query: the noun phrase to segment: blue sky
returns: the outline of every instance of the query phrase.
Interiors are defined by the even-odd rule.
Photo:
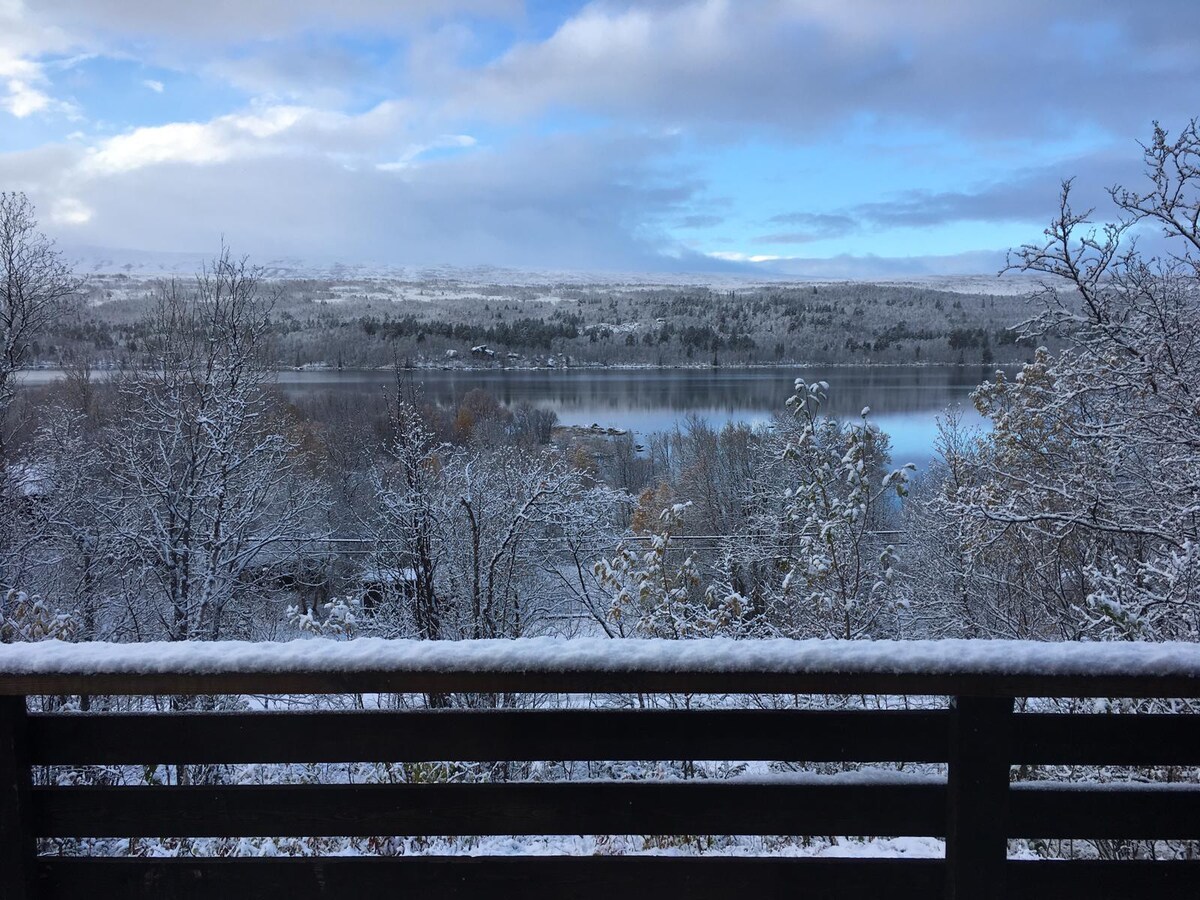
[[[1060,179],[1076,176],[1081,202],[1105,210],[1103,187],[1140,184],[1138,139],[1148,139],[1154,119],[1172,131],[1200,113],[1200,4],[1192,2],[1003,2],[856,0],[663,0],[581,3],[504,0],[253,0],[210,0],[202,4],[134,0],[0,0],[0,188],[29,192],[47,230],[65,247],[208,253],[224,239],[253,258],[624,271],[741,269],[805,275],[994,272],[1007,248],[1037,238],[1054,209]]]

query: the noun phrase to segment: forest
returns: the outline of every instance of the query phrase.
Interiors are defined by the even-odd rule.
[[[80,282],[41,235],[31,205],[18,193],[0,200],[0,412],[4,417],[0,461],[0,640],[119,641],[395,637],[441,640],[532,636],[882,638],[1196,641],[1200,636],[1200,227],[1200,138],[1195,123],[1174,141],[1158,130],[1145,151],[1151,191],[1113,193],[1123,218],[1100,230],[1072,206],[1068,183],[1045,241],[1014,250],[1010,264],[1050,283],[1018,319],[1012,298],[944,295],[850,284],[725,297],[686,292],[587,294],[553,306],[496,295],[482,323],[467,323],[464,305],[416,300],[394,317],[361,301],[328,304],[325,285],[274,284],[226,249],[196,279],[154,282],[141,297],[82,303],[97,284]],[[713,428],[698,418],[637,448],[627,435],[585,442],[555,429],[552,415],[474,392],[452,409],[427,402],[404,364],[481,344],[532,359],[551,354],[582,362],[783,361],[814,358],[886,361],[952,357],[1026,360],[1018,373],[981,383],[972,398],[986,431],[944,416],[935,463],[922,473],[892,456],[868,409],[848,421],[823,415],[828,384],[797,381],[771,426]],[[278,365],[330,362],[396,366],[395,387],[368,405],[327,398],[289,404],[273,385]],[[521,702],[492,694],[388,699],[399,704],[482,706]],[[18,371],[38,360],[64,367],[64,377],[43,389],[17,387]],[[148,777],[190,783],[259,775],[166,768]],[[1161,231],[1171,251],[1147,259],[1127,240],[1137,228]],[[509,767],[470,766],[435,776],[471,780],[517,777]],[[1162,843],[1095,849],[1124,856],[1164,852]],[[723,777],[721,771],[683,764],[687,777]],[[1030,770],[1030,779],[1088,774]]]
[[[837,363],[842,364],[999,364],[1029,361],[1035,348],[1012,327],[1029,316],[1028,293],[1036,285],[997,283],[997,293],[960,293],[919,284],[825,283],[808,285],[759,283],[728,290],[697,286],[609,283],[508,285],[459,282],[448,277],[429,280],[377,279],[371,280],[263,279],[263,300],[269,300],[273,316],[261,350],[266,361],[279,368],[479,367],[656,366],[728,366]],[[81,286],[74,300],[30,346],[30,364],[54,368],[85,358],[97,369],[115,369],[151,363],[153,280],[139,275],[92,274]],[[1046,335],[1041,342],[1056,346],[1057,335]]]

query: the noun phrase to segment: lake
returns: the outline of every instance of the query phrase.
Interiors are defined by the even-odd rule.
[[[938,416],[950,406],[961,406],[965,424],[983,424],[968,401],[971,390],[994,374],[995,366],[845,366],[738,369],[606,369],[524,370],[504,369],[412,370],[411,375],[429,399],[449,406],[477,387],[488,391],[508,406],[524,401],[554,411],[562,424],[624,428],[640,436],[674,427],[694,414],[717,426],[733,421],[764,423],[784,408],[796,378],[830,383],[827,411],[840,417],[856,417],[866,405],[872,407],[871,419],[892,437],[894,464],[913,462],[923,467],[933,454]],[[290,370],[279,373],[279,388],[292,399],[320,391],[357,394],[387,390],[395,382],[392,372],[380,370]],[[55,371],[36,370],[22,373],[22,384],[45,384],[61,375]]]
[[[969,394],[982,381],[992,377],[996,367],[928,366],[873,367],[850,366],[820,368],[577,370],[415,370],[411,373],[428,398],[444,404],[455,404],[469,391],[481,387],[509,406],[524,401],[554,411],[562,424],[624,428],[641,435],[672,428],[693,413],[718,426],[730,421],[767,422],[777,411],[783,411],[796,378],[830,383],[828,411],[841,417],[857,416],[866,405],[872,407],[871,419],[892,437],[895,464],[911,461],[923,466],[933,454],[937,417],[951,405],[963,406],[965,423],[979,424],[981,420],[970,406]],[[292,397],[319,390],[359,392],[381,390],[393,383],[393,374],[382,371],[329,371],[281,372],[280,388]]]

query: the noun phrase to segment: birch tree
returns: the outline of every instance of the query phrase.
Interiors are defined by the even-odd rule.
[[[117,384],[123,401],[123,419],[109,434],[110,472],[119,495],[111,520],[138,571],[146,603],[139,620],[139,635],[179,640],[219,638],[232,624],[244,636],[251,625],[248,603],[268,586],[254,576],[314,535],[321,497],[300,465],[298,448],[289,435],[268,389],[271,377],[264,355],[271,309],[259,273],[225,251],[191,285],[173,281],[159,284],[150,332],[154,336],[153,367],[127,376]],[[243,618],[229,622],[234,608]]]
[[[5,458],[6,435],[4,418],[14,395],[16,373],[27,363],[31,341],[58,315],[64,301],[76,294],[82,283],[72,272],[50,240],[39,231],[34,206],[24,193],[0,192],[0,466]]]
[[[379,579],[387,607],[406,606],[396,627],[402,635],[434,640],[444,637],[444,596],[440,596],[437,581],[445,543],[446,502],[441,480],[443,457],[449,449],[437,441],[411,397],[404,396],[403,385],[398,381],[397,399],[389,412],[390,431],[384,448],[383,463],[375,467],[372,477],[378,515],[371,524],[376,545],[372,560],[377,573],[412,573],[401,580]]]
[[[39,231],[33,205],[23,193],[0,192],[0,589],[13,588],[21,566],[19,543],[29,534],[21,534],[24,526],[22,503],[29,470],[9,472],[9,413],[15,390],[17,374],[27,362],[31,341],[55,318],[65,301],[76,293],[81,283],[62,260],[53,243]]]

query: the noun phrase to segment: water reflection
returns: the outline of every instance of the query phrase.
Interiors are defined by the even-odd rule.
[[[962,405],[966,423],[980,424],[968,401],[971,391],[995,372],[994,368],[946,366],[878,367],[874,366],[737,370],[591,370],[539,371],[500,370],[412,371],[412,377],[431,401],[456,405],[471,389],[485,389],[509,406],[524,401],[555,411],[562,424],[626,428],[640,435],[673,428],[692,413],[719,427],[730,421],[765,422],[784,408],[796,377],[830,383],[827,411],[842,417],[857,416],[866,405],[872,408],[872,419],[892,437],[895,461],[925,463],[933,453],[937,417],[949,406]],[[386,390],[394,377],[388,372],[282,372],[279,387],[293,399],[314,391],[357,392]]]
[[[872,419],[892,437],[894,462],[926,463],[933,453],[937,417],[950,406],[961,406],[965,424],[983,424],[970,406],[969,395],[978,384],[994,375],[995,367],[929,366],[849,366],[736,370],[689,369],[647,370],[412,370],[411,376],[430,400],[454,406],[470,391],[480,387],[510,406],[524,401],[554,411],[562,424],[626,428],[641,436],[675,427],[694,414],[719,427],[728,422],[765,423],[784,408],[796,378],[830,383],[827,412],[843,417],[857,417],[865,405],[872,408]],[[279,388],[292,400],[323,393],[380,396],[395,383],[391,371],[286,371],[279,374]],[[21,383],[28,385],[45,384],[62,376],[60,372],[43,370],[22,372]]]

